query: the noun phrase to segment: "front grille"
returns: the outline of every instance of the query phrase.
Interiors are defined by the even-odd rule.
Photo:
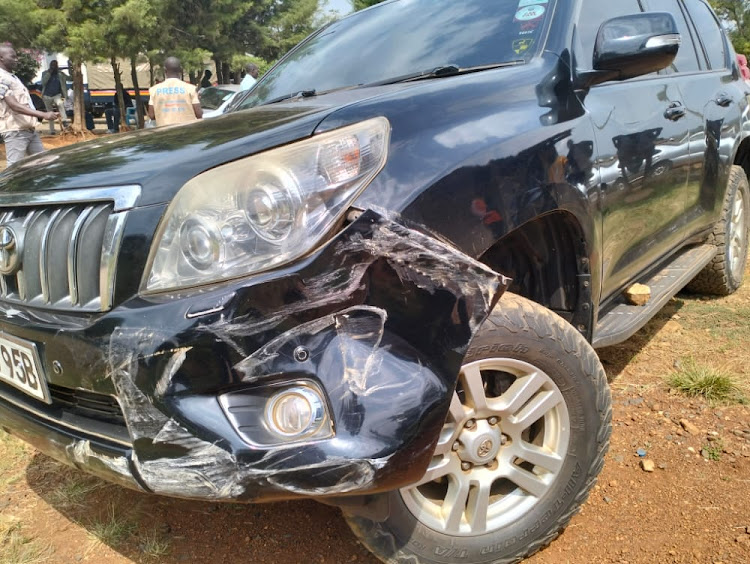
[[[124,426],[125,420],[120,405],[113,396],[77,389],[67,388],[51,384],[48,384],[51,398],[54,406],[57,406],[76,415],[109,423]]]
[[[116,260],[126,216],[122,206],[133,205],[140,191],[128,186],[129,198],[120,197],[124,189],[62,192],[24,199],[22,194],[0,194],[0,300],[7,302],[59,310],[98,312],[109,310],[112,304]],[[65,196],[77,195],[74,201],[64,201]],[[92,201],[86,201],[86,195],[92,196]]]

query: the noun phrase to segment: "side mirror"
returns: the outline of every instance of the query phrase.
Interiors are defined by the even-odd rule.
[[[611,80],[625,80],[664,69],[673,62],[678,52],[681,40],[677,25],[671,13],[649,12],[614,18],[603,23],[598,32],[593,57],[593,71],[584,72],[582,77],[587,87]]]

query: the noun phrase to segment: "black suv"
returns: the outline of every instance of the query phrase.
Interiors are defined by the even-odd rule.
[[[728,295],[741,284],[748,248],[748,104],[733,52],[711,10],[702,0],[392,0],[328,25],[295,48],[235,104],[234,112],[211,121],[112,137],[26,159],[0,176],[0,425],[57,459],[129,487],[170,496],[251,502],[306,497],[341,506],[358,537],[385,562],[509,562],[524,558],[554,538],[584,502],[602,466],[610,435],[611,405],[607,381],[593,348],[623,342],[681,288]],[[636,282],[650,286],[649,303],[634,306],[622,296]]]

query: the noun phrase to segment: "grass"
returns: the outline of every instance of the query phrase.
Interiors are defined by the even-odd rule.
[[[71,473],[65,481],[52,492],[51,497],[54,504],[69,507],[76,506],[80,506],[89,495],[95,491],[107,485],[105,483],[90,477],[77,470],[75,473]]]
[[[666,379],[669,387],[691,397],[702,397],[711,402],[718,403],[746,403],[747,401],[742,389],[735,381],[734,376],[727,372],[696,362],[692,357],[682,359],[680,368]]]
[[[714,300],[703,301],[695,298],[689,302],[691,316],[683,321],[687,327],[707,331],[713,337],[723,337],[736,344],[747,343],[750,339],[750,324],[748,320],[750,316],[750,307],[741,305],[731,305]]]
[[[712,444],[707,444],[702,447],[702,453],[706,459],[717,462],[720,461],[723,450],[723,444],[719,441]]]
[[[108,506],[105,517],[91,521],[86,527],[90,536],[97,541],[110,546],[116,547],[122,544],[136,529],[136,525],[128,515],[118,515],[114,504],[113,503]]]
[[[0,431],[0,462],[0,490],[12,484],[22,477],[24,469],[20,467],[21,463],[27,460],[28,456],[28,451],[26,447],[22,442],[1,430]]]
[[[149,532],[142,535],[141,536],[139,545],[143,554],[147,557],[153,559],[159,559],[170,553],[170,542],[162,536],[155,532]]]
[[[8,516],[0,516],[0,564],[33,564],[42,563],[48,561],[52,551],[49,546],[42,546],[35,540],[23,534],[20,521]]]

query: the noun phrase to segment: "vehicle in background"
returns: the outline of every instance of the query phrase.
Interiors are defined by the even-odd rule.
[[[201,89],[199,93],[200,99],[200,104],[204,111],[203,115],[203,119],[216,117],[224,113],[231,102],[240,91],[240,85],[236,84],[224,84]]]

